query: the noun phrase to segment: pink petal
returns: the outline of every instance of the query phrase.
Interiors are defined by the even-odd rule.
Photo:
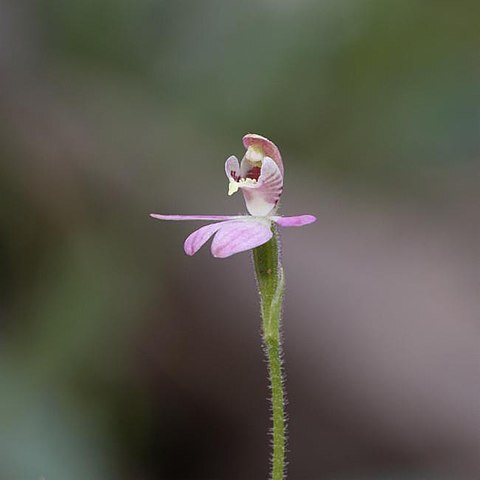
[[[231,221],[222,223],[220,228],[214,237],[211,248],[212,255],[217,258],[225,258],[237,253],[252,249],[267,242],[273,235],[268,221],[243,220],[245,221]]]
[[[225,165],[225,172],[227,176],[229,179],[231,178],[236,181],[239,179],[239,174],[240,166],[238,160],[235,156],[231,156],[226,160]]]
[[[230,222],[221,222],[219,223],[211,224],[204,226],[190,234],[185,241],[184,246],[184,250],[186,254],[191,256],[195,254],[211,237],[214,233],[218,231],[222,226]]]
[[[240,186],[244,195],[247,209],[252,216],[266,216],[272,212],[278,204],[283,188],[283,177],[276,163],[271,158],[267,157],[263,160],[260,176],[257,183],[245,183]]]
[[[156,219],[163,220],[183,221],[190,220],[198,220],[215,221],[234,220],[243,217],[241,216],[218,216],[212,215],[214,216],[194,215],[170,215],[154,214],[150,214],[151,217]]]
[[[283,217],[278,216],[274,217],[271,217],[274,222],[283,227],[299,227],[310,224],[316,221],[316,217],[312,215],[301,215],[297,216]]]
[[[243,137],[243,143],[247,150],[249,146],[253,146],[258,145],[262,148],[266,156],[272,158],[279,168],[280,172],[283,178],[284,173],[284,169],[282,160],[280,152],[277,146],[272,142],[266,138],[262,136],[255,134],[248,134]]]

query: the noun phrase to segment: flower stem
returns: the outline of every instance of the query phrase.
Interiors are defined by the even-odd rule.
[[[273,439],[273,452],[272,459],[271,480],[285,480],[285,464],[286,422],[284,408],[285,403],[284,382],[282,367],[282,348],[280,331],[282,307],[284,292],[284,277],[279,255],[278,236],[275,230],[274,235],[269,242],[254,249],[253,255],[255,270],[261,305],[263,340],[267,357],[270,383],[272,395],[271,405],[272,409],[273,427],[272,431]]]

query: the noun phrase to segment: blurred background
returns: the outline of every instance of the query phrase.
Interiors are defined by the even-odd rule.
[[[479,1],[347,0],[168,1],[164,0],[0,0],[0,480],[51,480],[259,480],[267,478],[270,427],[266,367],[260,343],[258,302],[248,253],[223,260],[212,259],[206,247],[191,259],[182,253],[183,240],[198,224],[156,222],[148,213],[233,214],[244,212],[242,196],[227,197],[223,163],[229,154],[244,155],[240,137],[251,131],[271,138],[281,148],[286,168],[282,214],[315,214],[319,219],[313,226],[282,232],[287,288],[284,322],[289,418],[289,478],[297,480],[474,480],[480,478],[480,239]]]

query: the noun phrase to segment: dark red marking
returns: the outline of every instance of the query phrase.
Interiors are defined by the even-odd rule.
[[[261,167],[252,167],[248,172],[246,176],[246,178],[254,180],[258,180],[259,176],[260,178],[261,171]]]

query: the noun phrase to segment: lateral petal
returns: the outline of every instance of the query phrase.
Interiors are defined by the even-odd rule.
[[[302,227],[311,223],[315,222],[318,218],[313,215],[297,215],[293,217],[271,217],[274,222],[282,227]]]
[[[163,220],[183,221],[194,220],[218,221],[231,220],[242,218],[241,216],[225,216],[209,215],[211,216],[205,215],[170,215],[154,214],[150,214],[151,217],[156,219]]]
[[[225,165],[225,171],[227,178],[237,181],[239,179],[239,175],[240,167],[238,159],[236,157],[232,155],[226,160]]]
[[[312,215],[301,215],[297,216],[291,216],[287,217],[277,216],[271,217],[274,222],[283,227],[299,227],[310,224],[316,221],[316,217]]]

